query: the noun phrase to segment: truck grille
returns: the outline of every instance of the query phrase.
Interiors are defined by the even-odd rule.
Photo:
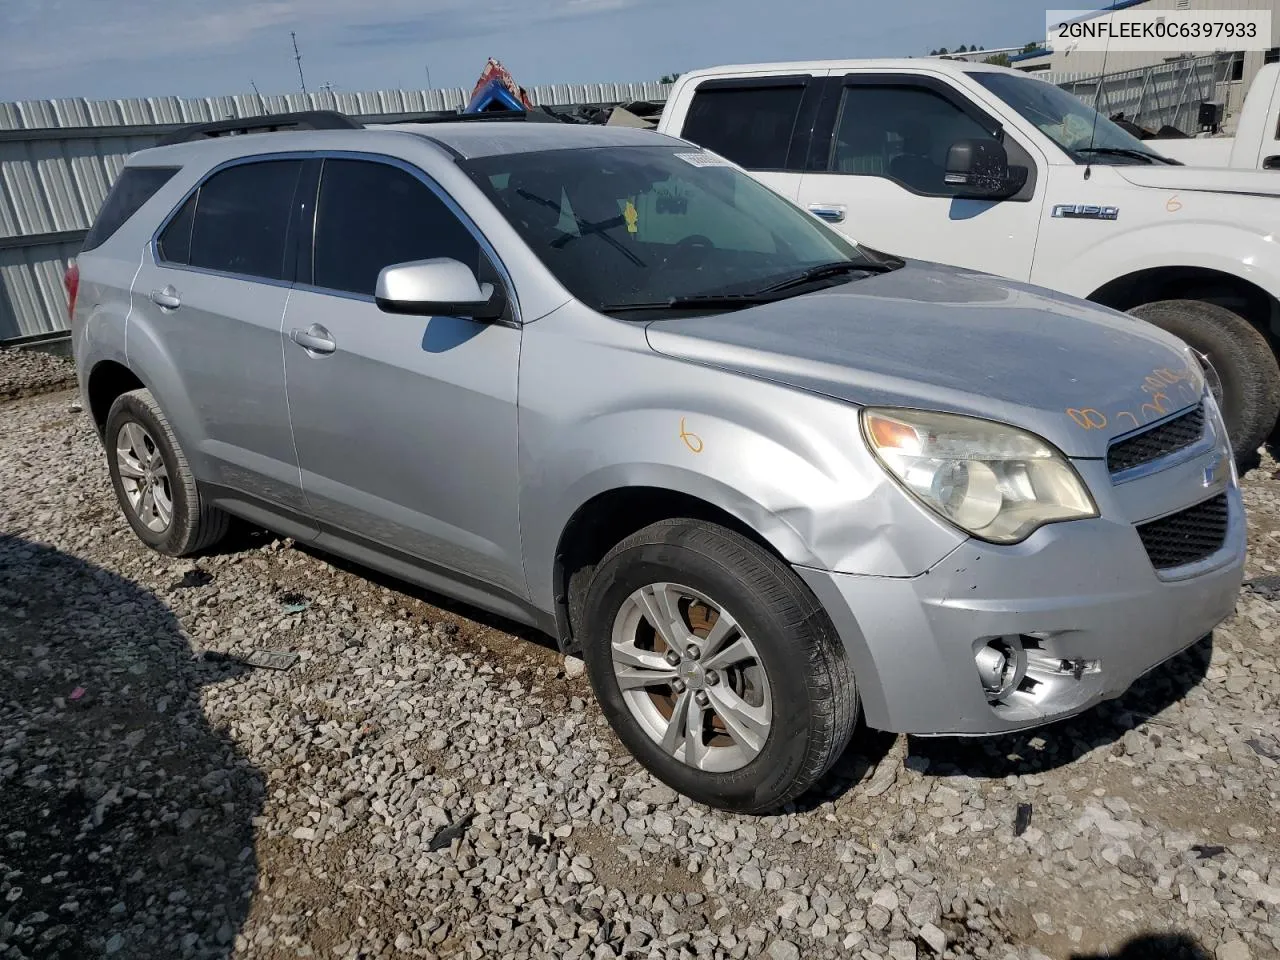
[[[1110,473],[1114,474],[1152,462],[1194,444],[1203,436],[1205,424],[1205,413],[1203,403],[1183,414],[1136,435],[1124,439],[1112,444],[1108,451],[1107,462]]]
[[[1228,502],[1226,494],[1222,494],[1177,513],[1137,526],[1138,533],[1154,568],[1158,570],[1168,569],[1190,564],[1210,556],[1223,546],[1228,526]]]

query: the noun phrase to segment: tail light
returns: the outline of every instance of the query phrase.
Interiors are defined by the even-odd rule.
[[[64,276],[64,283],[68,296],[68,320],[73,322],[80,276],[77,261],[71,260]]]

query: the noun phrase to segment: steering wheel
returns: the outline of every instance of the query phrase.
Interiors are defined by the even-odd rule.
[[[690,235],[683,238],[675,244],[671,252],[664,260],[664,264],[676,259],[683,259],[692,266],[700,265],[708,253],[716,248],[710,239],[703,235]]]

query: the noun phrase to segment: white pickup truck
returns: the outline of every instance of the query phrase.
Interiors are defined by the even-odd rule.
[[[847,235],[873,249],[965,267],[1047,287],[1137,315],[1183,338],[1207,360],[1220,381],[1222,406],[1240,464],[1256,463],[1259,445],[1279,436],[1280,374],[1275,352],[1280,336],[1280,181],[1269,173],[1191,168],[1168,160],[1060,88],[1014,70],[954,61],[909,59],[806,62],[722,67],[685,74],[674,86],[657,129],[716,151]],[[1149,423],[1173,412],[1158,371],[1152,371],[1142,415]],[[1089,397],[1081,396],[1075,408],[1092,424]],[[1047,352],[1044,364],[1060,362]]]
[[[1158,138],[1145,141],[1146,145],[1175,160],[1196,166],[1223,167],[1245,170],[1280,170],[1280,63],[1272,63],[1261,68],[1252,82],[1239,115],[1234,136],[1222,136],[1173,139]]]

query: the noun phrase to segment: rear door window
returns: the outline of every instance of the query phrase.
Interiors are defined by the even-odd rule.
[[[710,82],[699,87],[693,97],[681,136],[721,155],[750,170],[785,170],[806,86],[803,80],[781,82],[775,79],[755,84],[740,81]]]
[[[385,266],[435,258],[450,258],[464,263],[483,280],[491,279],[483,266],[479,242],[447,205],[424,183],[406,170],[380,162],[342,159],[324,161],[317,211],[314,251],[314,286],[322,288],[373,297],[378,275]]]
[[[126,167],[111,189],[82,246],[82,251],[92,250],[106,241],[178,172],[179,167]]]
[[[252,162],[235,166],[215,174],[202,184],[196,197],[190,234],[188,263],[192,266],[242,276],[278,280],[291,280],[288,258],[289,227],[295,191],[302,165],[298,160]],[[169,229],[179,226],[186,211],[185,206],[166,231],[165,240],[172,244],[176,255],[180,255],[184,241],[176,234],[169,239]]]

